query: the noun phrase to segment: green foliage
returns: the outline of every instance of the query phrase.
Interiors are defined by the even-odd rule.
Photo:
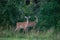
[[[22,22],[25,21],[24,15],[25,16],[31,16],[32,18],[31,17],[30,21],[34,21],[36,19],[32,17],[34,17],[34,15],[40,16],[39,17],[39,21],[37,25],[38,27],[43,29],[44,27],[48,29],[49,28],[53,26],[60,25],[60,23],[57,22],[60,21],[60,5],[58,1],[60,0],[55,1],[57,0],[49,0],[51,1],[45,0],[39,0],[41,1],[38,0],[37,3],[37,4],[33,1],[31,0],[29,5],[26,5],[26,1],[24,0],[1,0],[0,3],[0,26],[6,26],[7,24],[10,25],[16,25],[16,23],[22,21]]]

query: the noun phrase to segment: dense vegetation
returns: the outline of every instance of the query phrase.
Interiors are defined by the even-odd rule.
[[[17,21],[18,22],[22,22],[26,21],[24,17],[25,16],[30,16],[32,17],[28,20],[30,21],[34,21],[35,20],[34,16],[39,16],[38,19],[39,19],[37,24],[36,27],[36,31],[38,29],[42,31],[50,29],[52,27],[54,27],[55,31],[53,32],[58,32],[60,28],[60,0],[0,0],[0,30],[5,30],[6,29],[10,30],[10,29],[14,28],[13,31],[15,29]]]

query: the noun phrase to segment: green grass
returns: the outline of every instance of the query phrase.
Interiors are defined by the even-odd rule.
[[[33,31],[26,34],[21,33],[17,32],[7,31],[5,30],[0,32],[0,40],[60,40],[59,36],[60,38],[60,33],[55,33],[53,28],[50,29],[46,31],[48,32],[33,32]]]

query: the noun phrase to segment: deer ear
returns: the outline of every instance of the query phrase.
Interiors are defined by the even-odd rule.
[[[31,16],[28,17],[31,18]]]
[[[36,15],[35,18],[37,17]]]
[[[27,18],[26,15],[25,18]]]
[[[35,18],[37,17],[35,16],[34,16]]]

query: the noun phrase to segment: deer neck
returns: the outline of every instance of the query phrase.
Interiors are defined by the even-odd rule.
[[[38,19],[37,16],[35,21],[37,24],[38,20]]]
[[[28,25],[29,20],[28,22],[28,18],[26,22],[27,22]]]

